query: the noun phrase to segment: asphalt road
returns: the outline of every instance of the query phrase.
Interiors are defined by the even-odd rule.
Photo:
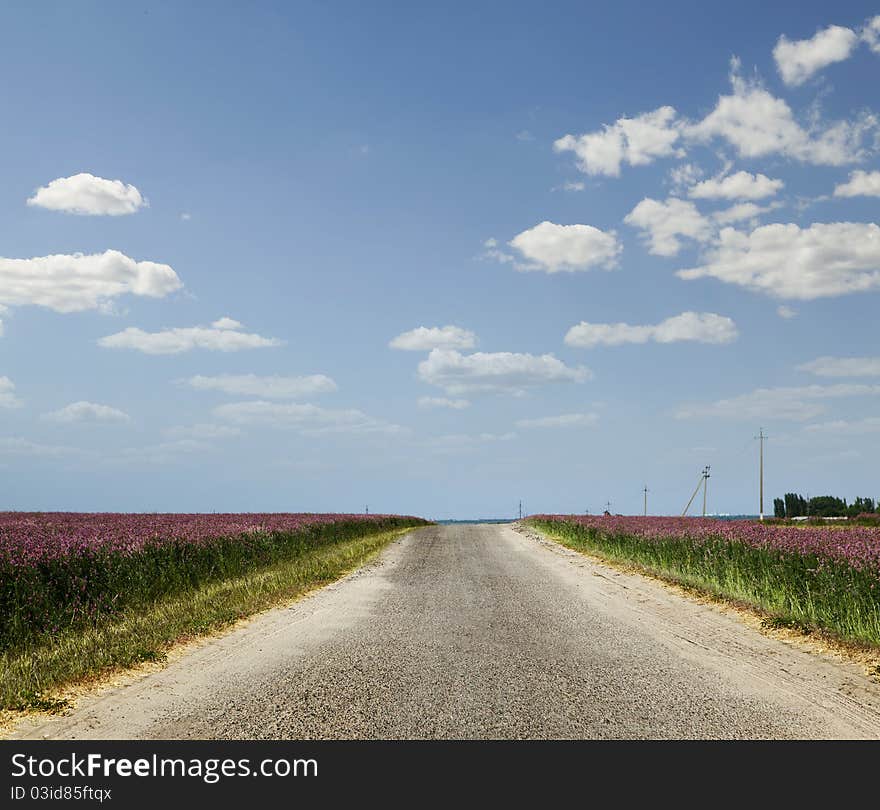
[[[67,738],[880,738],[880,687],[858,667],[761,634],[731,615],[676,595],[655,582],[613,570],[552,544],[499,525],[454,525],[422,528],[393,543],[375,563],[291,606],[273,610],[224,635],[193,647],[165,668],[82,700],[71,716],[23,725],[17,736]]]

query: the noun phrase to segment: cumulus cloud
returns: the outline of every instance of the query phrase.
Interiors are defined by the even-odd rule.
[[[682,156],[684,152],[675,146],[680,137],[680,126],[676,120],[676,110],[670,106],[664,106],[632,118],[621,117],[613,124],[594,132],[578,135],[568,134],[554,141],[554,150],[558,152],[574,152],[578,167],[582,172],[593,175],[619,176],[622,163],[634,166],[646,165],[661,157]]]
[[[464,355],[454,350],[434,349],[418,367],[418,376],[424,382],[442,388],[451,396],[459,396],[477,392],[498,392],[519,395],[531,388],[551,383],[572,382],[583,382],[592,376],[590,371],[584,367],[570,368],[551,354],[538,355],[503,352]]]
[[[582,224],[562,225],[545,221],[513,237],[509,244],[522,255],[527,262],[514,264],[518,270],[536,270],[550,273],[584,271],[597,266],[606,269],[613,269],[622,250],[614,231],[605,232],[592,226]]]
[[[190,387],[200,390],[214,390],[229,394],[241,396],[251,396],[269,399],[292,399],[337,391],[337,386],[334,380],[323,374],[300,376],[260,376],[252,374],[235,375],[229,374],[223,374],[212,376],[197,375],[184,380]]]
[[[650,253],[662,256],[675,256],[681,248],[680,236],[704,243],[711,238],[713,231],[711,223],[701,215],[692,202],[670,197],[664,202],[645,197],[624,219],[624,223],[642,230]]]
[[[234,330],[242,328],[243,325],[238,321],[228,317],[223,317],[211,323],[211,326],[216,329],[225,329]]]
[[[784,319],[794,319],[797,315],[797,311],[790,307],[785,305],[780,305],[776,311],[778,316]]]
[[[815,223],[804,229],[793,223],[764,225],[746,233],[728,227],[721,230],[717,243],[709,250],[702,266],[677,271],[677,276],[686,280],[709,277],[784,299],[809,300],[880,288],[880,228],[875,223],[837,223]]]
[[[806,371],[818,376],[827,377],[859,377],[880,376],[880,357],[851,357],[847,358],[824,356],[798,366],[798,370]]]
[[[742,202],[712,214],[712,220],[719,225],[725,225],[746,220],[752,220],[781,206],[778,202],[769,204],[765,206],[760,206],[752,202]]]
[[[229,352],[250,349],[280,346],[283,342],[279,340],[241,331],[241,323],[225,318],[215,322],[209,327],[194,327],[174,328],[152,333],[134,327],[130,327],[118,333],[98,339],[98,344],[104,348],[125,349],[132,349],[148,354],[175,354],[199,348],[214,351]]]
[[[305,435],[315,436],[330,433],[381,434],[395,434],[404,432],[405,428],[369,416],[361,411],[353,409],[327,409],[311,404],[287,403],[276,403],[259,400],[225,404],[215,408],[212,413],[219,419],[241,425],[257,425],[293,429]]]
[[[833,25],[819,31],[810,39],[791,41],[785,35],[781,35],[773,51],[773,56],[782,79],[788,86],[797,86],[802,84],[817,72],[832,64],[848,59],[859,42],[859,36],[850,28]]]
[[[465,399],[454,399],[439,397],[421,397],[418,401],[419,407],[426,408],[446,408],[456,410],[461,410],[470,406],[470,401]]]
[[[466,349],[473,348],[476,343],[476,336],[472,331],[456,326],[449,325],[441,327],[419,327],[401,334],[392,339],[389,343],[390,348],[412,351],[429,351],[436,348],[451,349]]]
[[[880,54],[880,14],[867,21],[860,34],[862,39],[875,54]]]
[[[595,426],[599,419],[598,413],[575,413],[529,419],[524,419],[516,421],[516,426],[523,429],[540,428],[590,427]]]
[[[827,409],[822,401],[829,399],[880,395],[880,385],[846,384],[827,385],[816,385],[793,387],[761,388],[733,398],[719,400],[713,403],[687,405],[680,408],[675,415],[679,420],[700,417],[737,420],[761,421],[770,419],[805,421],[824,413]]]
[[[701,167],[693,163],[685,163],[670,169],[668,174],[669,182],[676,194],[680,194],[683,190],[692,186],[698,182],[702,177],[704,173]]]
[[[44,414],[43,418],[48,421],[66,424],[81,422],[106,423],[130,422],[130,415],[120,410],[106,405],[84,401],[77,401],[51,413]]]
[[[21,400],[15,396],[15,385],[12,380],[5,376],[0,376],[0,408],[14,408],[22,406]]]
[[[783,181],[778,179],[772,179],[761,173],[752,174],[743,170],[727,176],[712,178],[698,183],[689,189],[689,196],[698,199],[735,199],[750,200],[761,199],[775,194],[784,187]]]
[[[108,250],[101,254],[61,254],[25,259],[12,259],[0,257],[0,304],[42,306],[63,313],[107,308],[114,298],[127,294],[159,298],[178,290],[184,285],[170,266],[149,261],[135,261],[117,250]]]
[[[824,126],[817,120],[812,121],[808,130],[802,127],[785,101],[775,97],[757,83],[746,81],[735,73],[731,76],[732,94],[720,96],[714,109],[701,121],[686,128],[687,138],[706,143],[714,138],[722,138],[732,145],[743,158],[758,158],[776,154],[807,163],[822,165],[841,165],[861,160],[866,153],[863,143],[867,137],[876,135],[879,123],[875,115],[864,113],[852,121],[839,121]]]
[[[850,173],[848,181],[837,185],[834,190],[834,196],[839,197],[868,196],[875,196],[880,197],[880,171],[870,171],[857,170]]]
[[[119,180],[109,180],[86,173],[80,173],[69,177],[52,180],[47,186],[38,188],[34,195],[27,200],[27,205],[67,213],[83,215],[104,215],[115,216],[132,214],[148,204],[135,186],[126,184]]]
[[[567,345],[580,348],[590,348],[600,345],[644,344],[650,341],[661,343],[692,341],[713,344],[727,344],[737,339],[738,331],[734,321],[730,318],[712,313],[698,313],[689,311],[665,320],[655,325],[632,325],[625,323],[600,324],[583,322],[570,328],[564,340]]]

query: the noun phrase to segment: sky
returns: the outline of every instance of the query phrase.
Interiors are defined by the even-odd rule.
[[[650,514],[679,514],[708,464],[708,508],[713,513],[758,513],[758,430],[765,431],[765,509],[785,493],[880,496],[876,464],[880,434],[880,226],[880,5],[861,3],[515,3],[9,3],[0,12],[0,378],[0,508],[28,510],[396,512],[438,519],[512,516],[518,512],[642,512],[645,486]]]

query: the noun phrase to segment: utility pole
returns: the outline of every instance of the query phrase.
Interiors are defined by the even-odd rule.
[[[709,471],[710,467],[707,465],[701,472],[699,480],[697,485],[681,516],[685,517],[693,501],[697,495],[702,486],[704,489],[704,517],[705,515],[705,503],[706,493],[705,491],[706,481],[709,476]]]
[[[759,440],[759,517],[760,521],[764,522],[764,482],[763,459],[763,452],[764,440],[768,437],[763,434],[763,429],[759,428],[759,437],[754,437]]]
[[[707,483],[710,476],[710,467],[711,466],[707,465],[704,470],[703,477],[703,508],[702,515],[705,519],[707,508]]]
[[[367,504],[365,507],[365,514],[369,515],[369,507]]]
[[[649,490],[646,484],[643,489],[644,497],[644,516],[647,516],[647,497]]]
[[[519,502],[519,519],[521,520],[523,516],[522,503],[521,499]]]

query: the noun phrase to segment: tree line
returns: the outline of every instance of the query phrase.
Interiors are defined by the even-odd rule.
[[[877,502],[872,498],[857,497],[850,505],[846,499],[828,495],[818,496],[807,499],[796,493],[786,493],[784,498],[774,498],[774,513],[776,518],[791,518],[804,516],[815,517],[855,517],[861,514],[877,514]]]

